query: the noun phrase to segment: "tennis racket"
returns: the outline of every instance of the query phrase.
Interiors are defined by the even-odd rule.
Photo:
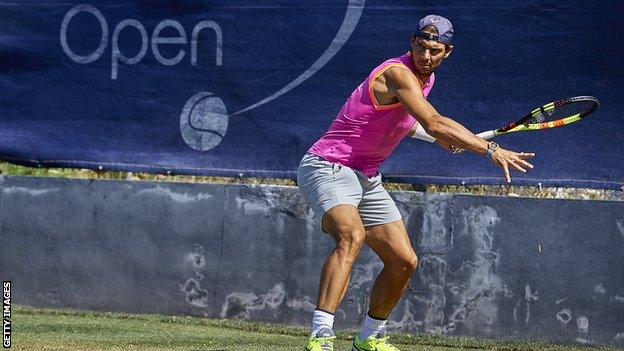
[[[521,131],[530,131],[546,129],[564,126],[579,121],[595,111],[600,105],[599,101],[594,97],[590,96],[578,96],[562,100],[551,102],[535,109],[522,118],[505,126],[498,129],[482,132],[476,135],[482,138],[488,140],[496,136]]]
[[[516,121],[494,130],[485,131],[477,134],[476,135],[486,140],[492,139],[493,137],[505,134],[522,131],[533,131],[565,126],[579,121],[594,112],[600,105],[599,101],[595,97],[589,96],[577,96],[548,103],[531,111],[530,113]],[[454,153],[462,152],[464,149],[455,148]]]

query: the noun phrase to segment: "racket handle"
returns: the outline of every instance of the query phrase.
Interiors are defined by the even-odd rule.
[[[476,136],[477,136],[485,140],[487,140],[492,139],[495,135],[495,131],[493,130],[489,130],[491,131],[487,131],[476,134]],[[454,154],[458,154],[466,150],[459,148],[458,148],[454,146],[451,146],[451,150]]]
[[[495,131],[493,130],[489,130],[491,131],[487,131],[476,134],[479,137],[485,140],[489,140],[493,138],[495,135]]]

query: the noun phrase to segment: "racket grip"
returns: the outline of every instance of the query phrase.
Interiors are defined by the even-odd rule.
[[[489,130],[491,131],[487,131],[476,134],[479,137],[485,140],[489,140],[493,138],[495,135],[495,131],[493,130]]]
[[[489,130],[491,131],[487,131],[476,134],[476,136],[477,136],[485,140],[487,140],[492,139],[495,135],[495,131],[493,130]],[[454,154],[458,154],[464,151],[466,151],[465,150],[451,145],[451,150]]]

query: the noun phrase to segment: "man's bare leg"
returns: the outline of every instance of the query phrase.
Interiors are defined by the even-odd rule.
[[[365,242],[380,258],[384,264],[384,267],[375,280],[371,293],[370,300],[369,315],[374,318],[379,319],[387,319],[390,313],[399,301],[407,286],[408,282],[418,263],[417,257],[411,245],[408,234],[402,220],[398,220],[390,223],[376,226],[366,227],[366,235]]]
[[[350,205],[338,205],[325,213],[323,217],[323,229],[333,237],[336,243],[336,246],[325,262],[321,276],[317,304],[317,309],[332,313],[335,313],[346,293],[349,281],[351,269],[359,253],[365,238],[365,230],[361,221],[357,207]]]

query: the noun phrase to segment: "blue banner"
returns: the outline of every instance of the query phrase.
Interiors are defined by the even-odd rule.
[[[410,38],[420,17],[433,12],[450,18],[455,27],[455,50],[440,68],[429,100],[438,110],[476,132],[499,127],[552,100],[579,95],[595,95],[602,103],[601,109],[580,123],[547,131],[501,136],[498,141],[505,148],[536,152],[535,169],[525,174],[513,174],[514,184],[608,188],[619,189],[624,183],[624,141],[621,116],[624,81],[622,20],[624,8],[615,1],[580,2],[509,1],[502,5],[481,1],[467,4],[445,1],[324,0],[320,1],[163,1],[41,1],[0,1],[0,158],[14,163],[48,167],[74,167],[182,174],[277,177],[294,178],[298,162],[309,146],[325,131],[347,97],[378,63],[408,51]],[[406,139],[380,169],[388,180],[418,183],[477,184],[503,184],[502,172],[484,158],[470,154],[453,155],[427,143]]]

